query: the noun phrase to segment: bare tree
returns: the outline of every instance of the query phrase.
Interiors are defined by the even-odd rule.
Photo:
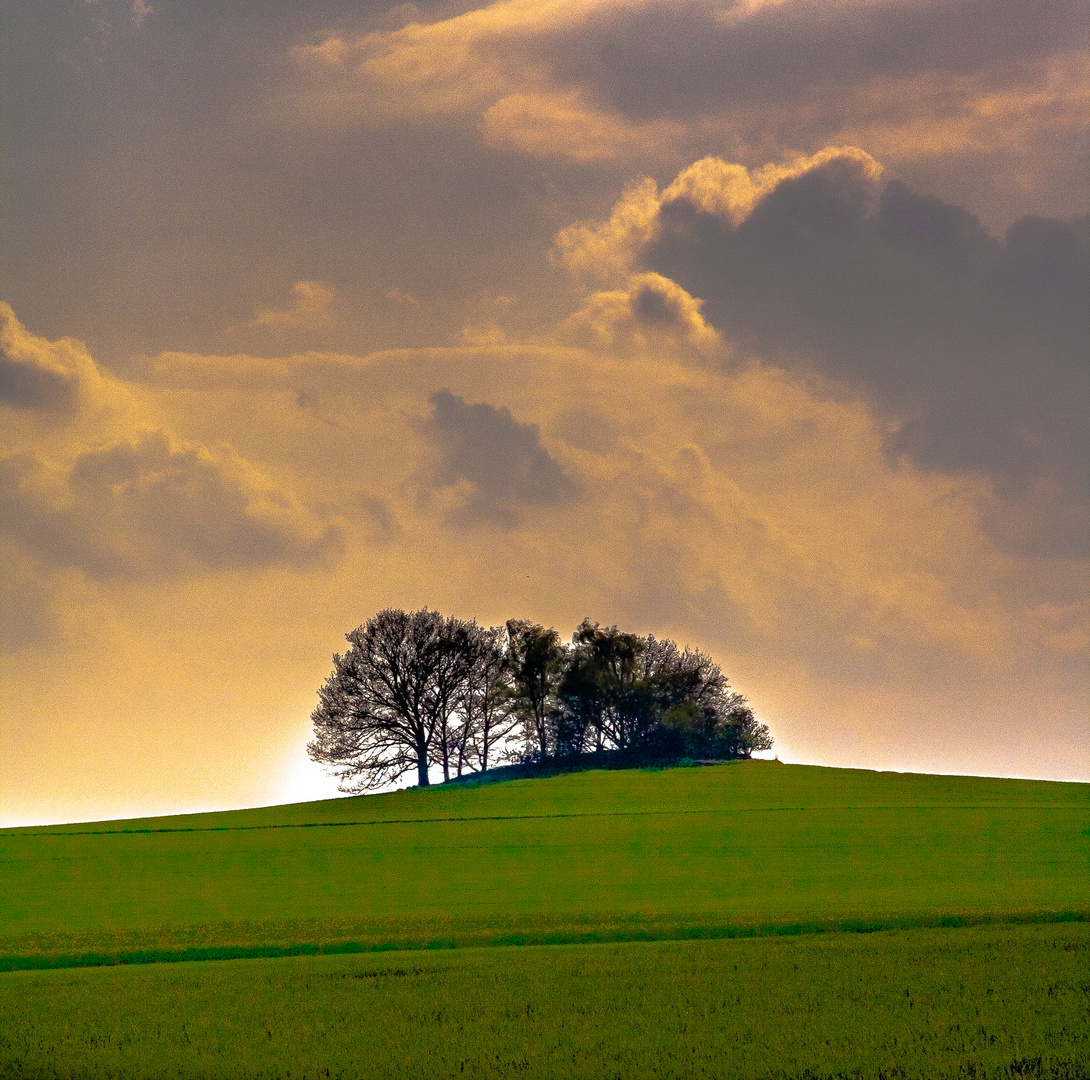
[[[352,784],[341,783],[341,791],[358,792],[383,786],[416,767],[419,786],[429,785],[428,770],[435,731],[445,714],[451,662],[444,617],[426,609],[410,613],[388,608],[346,636],[352,648],[344,655],[334,655],[334,670],[319,692],[319,704],[312,715],[316,738],[307,747],[311,760],[340,767],[335,773],[342,781],[357,780]]]
[[[506,630],[502,627],[482,628],[473,623],[470,628],[470,659],[461,702],[462,721],[458,751],[458,776],[462,775],[463,766],[474,771],[487,771],[494,750],[503,745],[520,722],[512,707],[511,680],[504,648]]]
[[[462,712],[466,684],[473,661],[473,632],[478,629],[475,624],[452,617],[444,619],[439,629],[439,646],[432,684],[427,700],[435,722],[432,746],[432,762],[442,767],[444,781],[450,780],[452,764],[456,766],[461,776],[461,750],[465,737],[466,719]]]

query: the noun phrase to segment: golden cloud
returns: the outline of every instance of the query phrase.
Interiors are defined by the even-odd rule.
[[[676,200],[683,200],[702,213],[722,217],[735,226],[745,219],[761,199],[770,193],[781,181],[794,178],[836,161],[853,172],[862,182],[876,187],[884,169],[870,154],[854,146],[829,146],[810,156],[797,156],[786,164],[770,163],[752,170],[716,157],[706,157],[685,168],[660,194],[650,177],[629,186],[615,204],[607,221],[582,221],[562,229],[555,238],[550,258],[579,276],[589,276],[612,280],[631,274],[639,264],[641,253],[660,236],[660,209]]]
[[[588,13],[616,0],[504,0],[433,24],[413,21],[396,29],[375,31],[347,40],[342,36],[332,36],[319,44],[296,46],[292,55],[301,68],[316,74],[349,71],[373,87],[394,92],[381,101],[390,111],[431,114],[462,110],[531,81],[536,73],[511,63],[501,50],[504,41],[525,39],[561,26],[576,24]]]
[[[685,135],[685,125],[667,120],[635,125],[617,114],[588,106],[577,89],[562,93],[516,93],[500,98],[484,112],[481,124],[484,141],[491,146],[512,147],[535,156],[554,156],[582,162],[608,160],[636,156],[653,158],[674,152]]]
[[[82,343],[69,338],[51,342],[32,334],[17,319],[10,305],[0,302],[0,406],[12,410],[7,420],[11,424],[18,424],[20,416],[38,420],[71,422],[80,415],[95,415],[111,410],[126,410],[132,402],[125,390],[102,375]]]
[[[704,320],[701,310],[703,302],[694,298],[674,282],[656,273],[632,274],[621,289],[595,292],[586,298],[581,306],[560,328],[559,335],[585,341],[600,348],[619,347],[644,351],[660,349],[674,355],[682,354],[686,345],[691,346],[698,355],[705,357],[723,355],[724,344],[719,333]]]
[[[185,576],[205,571],[257,567],[280,562],[300,568],[328,562],[339,554],[341,535],[337,525],[321,525],[299,504],[271,486],[254,468],[224,447],[214,452],[203,446],[178,444],[161,431],[148,431],[130,439],[81,453],[67,470],[21,454],[0,458],[0,486],[6,502],[4,532],[48,567],[80,569],[94,579]]]
[[[374,122],[409,116],[425,117],[456,113],[478,113],[485,142],[537,155],[562,156],[584,161],[616,157],[652,148],[679,128],[676,124],[637,125],[585,103],[578,88],[555,85],[550,63],[527,52],[536,40],[580,25],[599,12],[644,7],[655,0],[502,0],[493,4],[428,24],[417,20],[415,9],[406,12],[407,24],[355,36],[334,35],[317,44],[296,46],[291,54],[300,72],[311,81],[304,98],[328,112],[354,114],[359,120]]]
[[[549,583],[554,605],[603,606],[609,618],[680,623],[697,611],[702,622],[731,611],[732,634],[766,648],[810,651],[814,663],[841,662],[882,642],[883,660],[940,651],[975,666],[1007,655],[1017,615],[1001,597],[1010,562],[979,531],[979,507],[989,492],[984,482],[919,473],[886,457],[883,428],[863,403],[760,364],[730,371],[639,352],[616,356],[570,348],[511,346],[500,348],[435,349],[377,354],[351,365],[314,354],[283,375],[282,388],[306,393],[311,439],[322,441],[296,464],[324,475],[323,492],[344,491],[336,513],[350,518],[361,497],[380,500],[400,525],[400,564],[414,579],[413,595],[426,595],[431,587],[487,610],[527,594],[520,580],[527,559]],[[445,387],[462,402],[480,402],[542,432],[543,449],[580,487],[576,500],[526,506],[517,524],[503,523],[510,573],[491,565],[489,526],[481,520],[479,541],[447,535],[448,507],[418,502],[416,476],[434,454],[424,433],[428,420],[427,396]],[[201,382],[199,358],[187,357],[185,369],[194,390]],[[273,391],[265,375],[252,391],[266,399]],[[367,462],[365,494],[355,478],[359,462]],[[224,358],[206,358],[204,363],[224,377]],[[281,428],[277,409],[254,409]],[[336,456],[329,449],[347,442],[354,453]],[[252,382],[252,372],[239,372],[240,389]],[[582,413],[573,416],[572,386]],[[588,545],[586,521],[597,523]]]
[[[410,5],[391,14],[395,27],[356,35],[340,34],[292,50],[303,82],[298,89],[311,112],[367,123],[458,114],[477,116],[483,139],[492,146],[585,162],[623,158],[664,158],[710,142],[742,145],[760,130],[765,145],[781,152],[835,142],[856,142],[893,163],[1008,146],[1046,123],[1077,131],[1084,117],[1086,53],[1061,32],[1073,16],[1072,5],[1060,2],[982,23],[979,47],[971,59],[951,44],[965,34],[964,12],[957,3],[943,2],[924,9],[909,3],[844,3],[818,18],[812,5],[786,0],[731,4],[728,9],[700,0],[502,0],[449,18],[425,23]],[[904,57],[905,35],[914,39],[915,56]]]
[[[320,353],[272,358],[165,353],[130,395],[162,420],[159,432],[128,434],[51,463],[43,442],[8,465],[22,524],[0,546],[19,560],[10,598],[25,608],[7,628],[17,653],[5,670],[6,697],[27,724],[62,710],[49,678],[61,626],[72,675],[63,689],[89,701],[83,722],[119,741],[125,725],[150,723],[190,747],[212,745],[234,765],[267,761],[269,731],[302,744],[313,694],[343,633],[383,606],[432,607],[491,623],[523,615],[569,631],[586,615],[709,648],[755,704],[788,757],[877,766],[1045,770],[1017,739],[1028,723],[1053,733],[1068,769],[1080,769],[1076,721],[1087,606],[1069,596],[1074,563],[1026,564],[997,549],[980,524],[997,496],[984,479],[920,471],[887,455],[887,424],[842,386],[788,373],[767,362],[695,363],[690,321],[668,319],[653,350],[617,336],[611,349],[553,344],[394,350],[359,357]],[[626,282],[618,326],[631,316],[637,290],[651,284],[686,308],[665,278]],[[230,781],[254,799],[276,797],[260,764],[250,779]],[[52,536],[54,570],[29,559],[34,530]],[[196,717],[242,717],[230,739]],[[340,522],[343,556],[323,561],[332,548],[332,522]],[[92,558],[115,559],[115,570],[93,570]],[[169,696],[157,693],[165,669],[172,673]],[[62,725],[71,742],[88,737]],[[235,450],[213,450],[228,436]]]
[[[292,496],[268,481],[259,470],[221,441],[212,449],[198,442],[181,440],[159,424],[163,412],[144,395],[101,373],[82,343],[67,339],[52,343],[27,331],[5,304],[2,344],[9,371],[7,406],[16,413],[46,414],[48,424],[9,423],[0,444],[0,486],[4,495],[3,537],[48,575],[55,571],[79,570],[93,579],[184,576],[200,572],[283,564],[303,568],[335,560],[342,540],[338,524],[319,521]]]
[[[830,140],[868,146],[869,151],[888,163],[900,165],[943,156],[1000,152],[1034,154],[1032,144],[1048,131],[1059,137],[1079,138],[1083,132],[1090,62],[1090,53],[1079,51],[1053,57],[1030,78],[1012,87],[997,87],[987,78],[965,78],[952,80],[929,73],[895,80],[881,80],[857,93],[849,121],[829,131]],[[1027,160],[1022,168],[1033,167]]]

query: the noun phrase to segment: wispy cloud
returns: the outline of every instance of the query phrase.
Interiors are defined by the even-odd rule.
[[[332,308],[337,295],[333,288],[319,281],[298,281],[291,286],[293,302],[289,308],[279,310],[270,308],[261,309],[255,314],[254,318],[245,324],[246,328],[278,330],[316,329],[328,323],[333,317]]]
[[[503,0],[450,18],[357,35],[338,35],[295,48],[294,57],[316,94],[310,101],[369,123],[456,113],[477,114],[485,141],[529,154],[585,161],[656,156],[708,137],[798,149],[840,139],[873,144],[891,160],[983,150],[1020,137],[1042,121],[1079,125],[1087,53],[1079,44],[1080,13],[1076,0],[1053,0],[1041,5],[995,4],[985,14],[970,0],[854,2],[833,5],[803,0],[725,5],[704,0],[584,0],[562,3]]]

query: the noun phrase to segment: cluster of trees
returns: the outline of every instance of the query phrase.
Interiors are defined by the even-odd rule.
[[[520,619],[489,628],[426,609],[412,612],[388,608],[346,636],[351,649],[334,657],[334,670],[320,690],[308,752],[313,760],[334,767],[343,791],[359,792],[389,783],[415,768],[420,786],[428,786],[430,766],[440,766],[445,780],[510,762],[578,762],[584,755],[614,753],[635,761],[744,758],[772,746],[772,737],[708,655],[651,636],[643,637],[583,620],[568,645],[555,630]]]

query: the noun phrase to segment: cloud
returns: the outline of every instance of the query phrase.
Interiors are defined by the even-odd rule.
[[[578,89],[560,93],[516,93],[503,96],[483,113],[481,129],[486,144],[501,148],[513,148],[535,156],[565,158],[579,162],[605,161],[636,156],[654,157],[670,153],[684,137],[684,126],[667,120],[640,125],[628,122],[616,114],[589,107]]]
[[[137,389],[101,372],[83,344],[69,338],[51,342],[28,331],[5,304],[0,340],[5,378],[0,402],[11,410],[0,443],[0,490],[3,494],[0,533],[19,555],[19,565],[39,567],[43,592],[56,572],[78,571],[93,580],[177,578],[192,574],[279,565],[302,569],[330,564],[343,543],[339,524],[319,519],[224,443],[212,450],[200,441],[179,439],[162,421],[161,410]],[[35,637],[29,630],[11,633],[19,640]]]
[[[11,455],[0,460],[0,480],[5,506],[3,528],[6,534],[50,567],[80,569],[94,579],[185,576],[197,572],[255,568],[282,563],[300,569],[325,564],[337,555],[342,538],[337,526],[321,526],[303,508],[270,486],[250,466],[225,448],[215,454],[203,446],[178,444],[159,430],[79,455],[67,470],[26,455]]]
[[[888,427],[864,400],[832,382],[752,360],[742,366],[696,363],[662,344],[655,351],[578,349],[553,346],[401,350],[354,361],[303,357],[271,383],[240,367],[236,383],[262,401],[300,388],[313,397],[314,423],[327,420],[330,445],[352,446],[352,457],[335,457],[322,445],[298,464],[322,475],[324,485],[354,490],[348,480],[366,468],[365,532],[397,522],[382,542],[419,597],[439,592],[479,611],[482,605],[602,605],[610,621],[689,626],[769,663],[791,660],[851,681],[893,679],[897,670],[939,673],[1000,664],[1012,653],[1026,605],[1074,605],[1068,564],[1027,596],[1010,595],[1011,560],[981,530],[981,516],[997,499],[991,485],[979,478],[924,472],[887,454]],[[453,387],[429,395],[430,415],[419,422],[420,383],[441,380]],[[431,498],[418,501],[412,480],[427,474]],[[202,384],[197,358],[190,359],[187,379],[195,389]],[[223,358],[205,358],[208,370],[230,370]],[[543,591],[527,593],[527,567]],[[463,526],[472,523],[479,539],[467,540]],[[496,563],[497,542],[509,556]]]
[[[710,357],[723,354],[723,342],[717,331],[706,323],[701,312],[702,301],[695,299],[671,280],[655,273],[630,275],[623,288],[596,292],[585,299],[579,310],[567,319],[560,331],[561,337],[570,336],[601,348],[619,347],[646,351],[660,349],[678,356],[688,345],[700,356]]]
[[[276,330],[311,330],[319,328],[330,322],[332,315],[331,308],[336,297],[335,289],[319,281],[298,281],[292,285],[293,305],[286,310],[262,309],[245,326],[249,328]]]
[[[578,86],[558,84],[550,75],[553,65],[547,57],[532,54],[535,43],[582,24],[601,7],[639,7],[651,0],[502,0],[496,3],[428,24],[411,17],[407,24],[357,35],[334,35],[317,44],[296,46],[291,53],[304,80],[300,99],[305,109],[369,124],[456,114],[477,115],[484,142],[538,156],[558,156],[583,162],[628,157],[637,152],[655,153],[661,144],[669,144],[683,129],[673,123],[632,124],[611,110],[599,110]]]
[[[141,405],[129,386],[99,368],[83,343],[68,336],[52,342],[33,333],[18,320],[9,304],[0,303],[0,438],[0,454],[34,454],[41,451],[54,459],[71,458],[87,447],[114,440],[141,423]]]
[[[336,647],[336,634],[382,606],[432,607],[489,622],[525,615],[568,631],[585,615],[701,645],[720,658],[736,684],[756,702],[787,755],[842,764],[1077,774],[1086,756],[1075,733],[1084,698],[1087,610],[1082,563],[998,543],[983,526],[988,515],[1007,515],[1008,502],[987,478],[918,467],[888,453],[889,419],[865,397],[826,377],[752,356],[697,364],[678,324],[672,352],[666,334],[646,350],[619,338],[611,348],[537,344],[394,350],[361,356],[316,353],[267,359],[176,354],[161,358],[155,379],[133,390],[158,402],[171,429],[229,433],[239,455],[290,481],[317,521],[343,520],[344,557],[326,573],[301,576],[284,569],[272,591],[240,574],[100,579],[97,593],[148,596],[147,613],[125,620],[162,618],[183,586],[193,635],[206,639],[212,606],[219,640],[236,655],[273,626],[298,654],[301,686],[317,685],[313,659]],[[74,499],[69,468],[38,478],[37,503]],[[95,461],[93,490],[102,492],[119,471]],[[1068,746],[1062,766],[1054,763],[1053,742]],[[242,608],[251,613],[244,627],[233,614]],[[1017,740],[1032,727],[1033,745]]]
[[[1015,223],[1002,240],[989,235],[970,211],[915,192],[900,180],[880,184],[881,170],[869,155],[855,148],[832,148],[790,166],[749,172],[737,165],[707,158],[685,170],[660,195],[650,181],[627,189],[606,222],[582,222],[559,233],[553,259],[579,274],[611,281],[635,270],[657,272],[703,302],[703,314],[718,331],[760,354],[776,356],[802,370],[810,367],[873,396],[897,424],[889,446],[928,468],[977,471],[1023,492],[1041,475],[1060,482],[1042,525],[1057,551],[1082,551],[1087,538],[1064,502],[1085,499],[1090,488],[1090,397],[1084,353],[1090,332],[1085,297],[1090,275],[1090,237],[1085,219],[1069,223],[1029,216]],[[1042,487],[1032,502],[1040,512]]]
[[[18,320],[8,303],[0,303],[0,404],[22,411],[70,418],[82,406],[91,406],[104,396],[103,380],[86,350],[77,342],[67,339],[56,342],[49,342],[30,333]]]
[[[514,525],[520,511],[529,507],[553,505],[573,496],[577,487],[543,445],[537,425],[518,423],[507,408],[497,408],[485,402],[471,403],[443,388],[429,396],[432,413],[422,428],[439,452],[442,460],[434,484],[451,499],[450,518],[467,524],[488,523]]]
[[[579,29],[575,48],[557,54],[557,67],[562,79],[594,78],[621,113],[637,117],[684,116],[727,108],[744,110],[756,102],[775,111],[777,105],[807,103],[808,112],[844,112],[851,93],[865,89],[873,103],[876,93],[926,75],[940,76],[953,100],[962,100],[985,85],[992,90],[1034,77],[1037,63],[1074,51],[1081,14],[1077,0],[1048,0],[1031,8],[1014,0],[999,0],[984,11],[971,0],[883,0],[877,3],[826,3],[801,0],[759,4],[694,3],[646,4],[626,10],[600,4]]]
[[[848,138],[877,147],[893,160],[1000,149],[1023,140],[1041,121],[1078,130],[1086,65],[1078,0],[1052,0],[1032,5],[1002,0],[983,9],[973,0],[889,0],[833,4],[812,0],[724,4],[710,0],[581,0],[563,3],[503,0],[428,24],[414,17],[407,25],[356,35],[342,34],[294,50],[313,105],[357,115],[364,122],[454,114],[477,115],[486,142],[537,156],[563,156],[579,162],[669,154],[689,140],[737,141],[773,149],[812,146]]]
[[[504,0],[429,24],[414,20],[393,30],[377,30],[353,38],[337,34],[316,45],[298,46],[293,53],[301,67],[314,72],[351,70],[359,79],[392,92],[381,103],[400,112],[439,113],[462,109],[501,96],[506,89],[522,85],[541,71],[524,67],[516,54],[522,42],[566,26],[579,26],[594,9],[619,0]],[[631,4],[647,0],[627,0]]]
[[[463,343],[470,346],[501,346],[508,343],[508,335],[499,321],[519,304],[516,296],[486,292],[475,299],[467,322],[462,326],[461,336]]]
[[[134,28],[139,29],[153,13],[153,8],[144,0],[133,0],[131,11],[131,20]]]
[[[785,165],[769,164],[754,170],[714,157],[705,157],[682,170],[661,194],[650,178],[629,185],[615,204],[607,222],[584,221],[565,227],[555,236],[551,259],[581,277],[617,280],[625,278],[640,265],[647,247],[660,238],[662,227],[661,208],[679,201],[706,215],[724,218],[736,225],[742,222],[759,202],[783,180],[797,178],[814,169],[835,163],[836,168],[854,172],[861,186],[876,185],[883,168],[869,154],[854,147],[828,147],[813,155],[800,157]]]
[[[74,372],[18,358],[5,351],[0,354],[0,402],[16,408],[39,409],[64,413],[73,411],[76,405],[77,393],[77,381]]]

